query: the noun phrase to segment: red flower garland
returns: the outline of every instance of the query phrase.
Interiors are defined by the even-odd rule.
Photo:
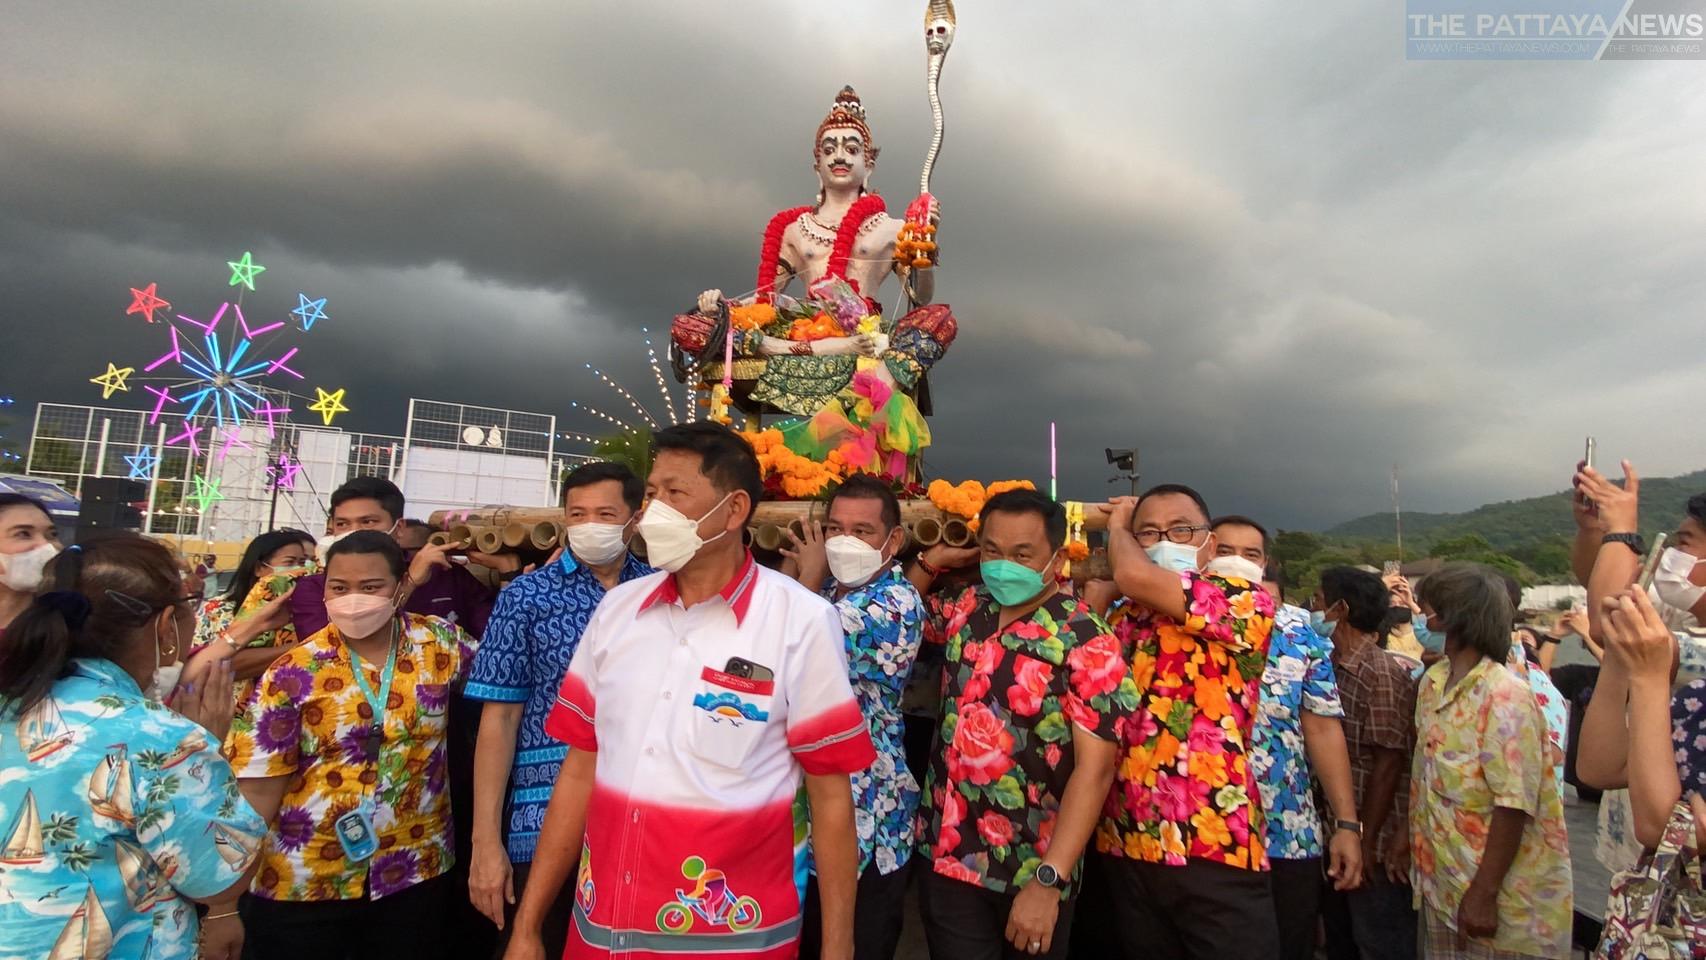
[[[866,194],[852,204],[839,225],[824,279],[845,279],[853,245],[860,227],[873,216],[886,211],[886,204],[878,194]],[[782,210],[772,218],[765,231],[755,290],[757,303],[771,303],[774,299],[775,278],[779,263],[783,235],[787,227],[801,216],[814,210],[811,205]],[[855,292],[859,292],[857,282],[849,281]]]
[[[772,218],[765,231],[756,285],[756,303],[773,303],[783,233],[787,226],[800,216],[812,210],[812,206],[803,206],[781,211]]]
[[[886,204],[879,195],[873,193],[864,195],[852,204],[840,223],[835,242],[832,248],[826,277],[845,279],[853,244],[859,229],[870,217],[886,211]],[[861,293],[856,282],[848,280],[855,293]]]

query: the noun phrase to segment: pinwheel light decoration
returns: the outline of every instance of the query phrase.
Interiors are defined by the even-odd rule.
[[[220,428],[240,425],[246,417],[267,416],[272,403],[256,388],[268,378],[282,373],[301,380],[304,376],[289,365],[299,350],[294,346],[273,358],[255,357],[255,340],[285,327],[282,321],[251,328],[239,304],[223,303],[206,322],[182,314],[167,322],[171,348],[143,368],[148,375],[165,368],[174,382],[163,388],[147,388],[157,399],[148,422],[155,423],[167,403],[178,404],[187,419],[207,411]]]

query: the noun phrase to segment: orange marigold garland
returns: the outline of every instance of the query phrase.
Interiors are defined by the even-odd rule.
[[[1035,486],[1031,481],[1021,480],[997,481],[986,486],[977,480],[966,480],[955,486],[944,480],[938,479],[930,483],[926,494],[933,504],[943,511],[964,518],[975,532],[978,526],[979,515],[988,499],[1000,493],[1018,489],[1035,490]]]
[[[829,486],[844,479],[850,472],[834,451],[822,463],[796,453],[787,447],[780,429],[771,428],[758,432],[743,432],[742,436],[753,448],[761,469],[761,475],[767,479],[775,478],[784,494],[795,499],[806,499],[818,496]]]

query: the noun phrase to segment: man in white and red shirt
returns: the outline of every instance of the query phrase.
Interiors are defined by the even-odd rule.
[[[824,958],[850,960],[858,852],[848,775],[876,759],[866,724],[851,690],[839,621],[829,603],[791,579],[754,563],[740,536],[761,491],[759,467],[749,445],[726,427],[700,422],[660,430],[639,531],[658,573],[618,585],[606,594],[585,629],[545,728],[571,747],[554,789],[506,958],[519,960],[544,957],[538,934],[543,915],[577,863],[573,920],[565,958],[715,956],[725,960],[786,960],[795,956],[800,925],[791,806],[803,774],[811,807],[812,843],[822,903]]]

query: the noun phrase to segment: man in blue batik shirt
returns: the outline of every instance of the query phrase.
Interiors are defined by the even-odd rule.
[[[472,904],[503,930],[497,952],[501,955],[533,855],[549,797],[568,748],[544,733],[544,722],[589,618],[608,589],[654,571],[629,553],[633,519],[643,500],[643,482],[624,465],[592,462],[575,470],[563,481],[567,547],[557,561],[515,579],[499,595],[484,634],[464,695],[484,702],[475,758],[475,783],[469,888]],[[567,884],[542,928],[548,956],[561,956],[568,931],[573,888]]]
[[[1361,825],[1357,818],[1348,751],[1341,722],[1343,715],[1331,659],[1331,642],[1312,628],[1309,612],[1284,603],[1279,586],[1266,574],[1268,534],[1260,524],[1246,517],[1226,516],[1213,521],[1218,555],[1207,570],[1262,582],[1278,602],[1253,737],[1251,760],[1265,814],[1265,837],[1273,874],[1274,905],[1280,930],[1280,960],[1307,960],[1314,955],[1324,851],[1330,858],[1328,874],[1337,890],[1352,889],[1361,883]],[[1317,812],[1310,774],[1320,781],[1333,813],[1332,829],[1325,829]]]
[[[791,563],[783,568],[835,604],[846,640],[851,682],[878,756],[870,768],[851,775],[860,859],[854,926],[854,959],[893,958],[901,933],[909,861],[914,847],[914,819],[920,787],[906,764],[900,701],[921,642],[925,612],[923,600],[894,558],[905,542],[898,501],[888,485],[868,475],[854,475],[831,495],[822,526],[814,522],[783,551]],[[815,960],[821,950],[815,878],[807,879],[800,960]]]

